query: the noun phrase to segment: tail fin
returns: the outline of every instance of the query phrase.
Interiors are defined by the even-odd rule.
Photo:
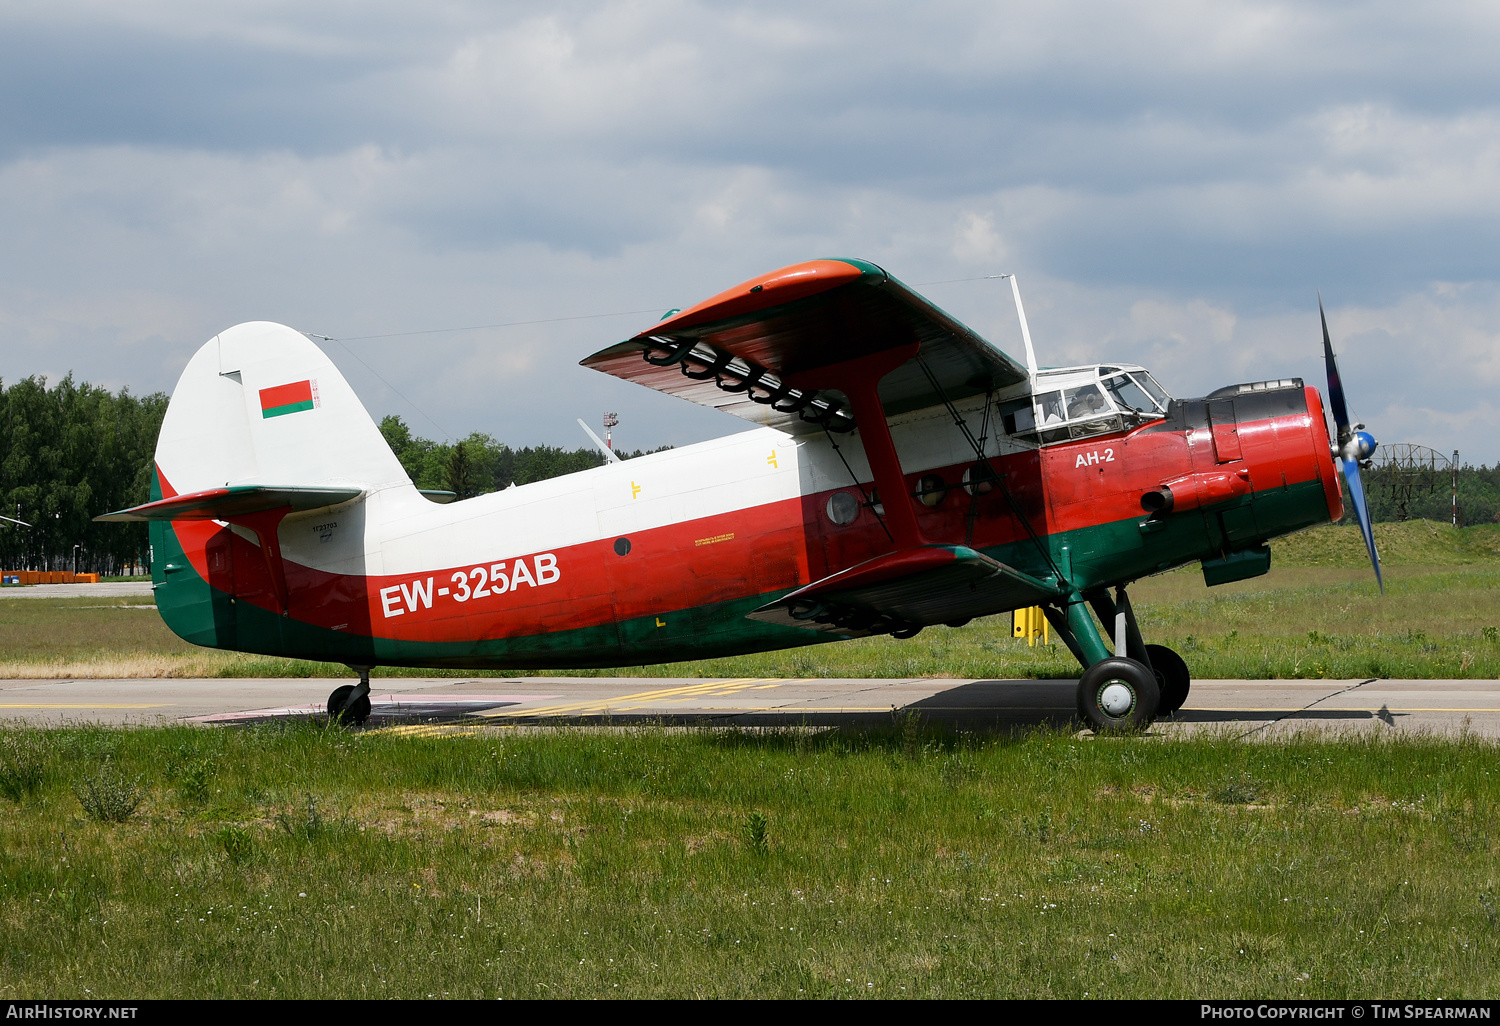
[[[342,374],[314,343],[292,328],[269,322],[247,322],[226,330],[202,346],[186,367],[172,396],[158,440],[156,462],[164,493],[180,494],[238,485],[257,485],[282,488],[355,488],[366,493],[392,486],[411,486],[408,476]]]

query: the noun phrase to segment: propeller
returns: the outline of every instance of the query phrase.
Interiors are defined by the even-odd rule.
[[[1342,384],[1332,346],[1320,293],[1319,307],[1322,326],[1329,399],[1337,429],[1337,440],[1331,454],[1341,465],[1350,497],[1382,595],[1383,585],[1379,558],[1374,541],[1370,513],[1360,475],[1361,464],[1368,466],[1378,444],[1362,423],[1350,423]]]

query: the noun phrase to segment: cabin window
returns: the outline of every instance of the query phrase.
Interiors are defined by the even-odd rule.
[[[1034,411],[1029,405],[1001,415],[1007,433],[1014,434],[1033,431],[1036,425]]]
[[[1064,420],[1062,394],[1059,390],[1039,395],[1036,400],[1037,408],[1042,426],[1059,424]]]
[[[931,508],[938,506],[943,500],[947,493],[947,486],[941,477],[937,475],[926,475],[921,478],[918,484],[917,497],[924,506]]]
[[[859,515],[860,502],[854,496],[847,492],[840,491],[833,494],[827,502],[826,513],[829,519],[835,524],[842,526],[852,523]]]
[[[993,468],[987,462],[973,465],[965,470],[962,481],[962,485],[966,492],[972,495],[987,495],[994,489],[996,477]]]

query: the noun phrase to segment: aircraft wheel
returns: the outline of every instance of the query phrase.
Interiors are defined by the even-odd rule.
[[[355,690],[355,685],[343,685],[333,691],[328,700],[328,713],[330,720],[347,722],[357,725],[363,724],[370,714],[372,706],[368,694],[362,695],[346,713],[343,708],[348,698]]]
[[[1152,644],[1145,646],[1160,687],[1160,698],[1157,715],[1170,715],[1182,708],[1189,694],[1191,679],[1190,672],[1184,660],[1173,650],[1164,646]]]
[[[1125,729],[1143,729],[1151,723],[1156,713],[1160,695],[1155,675],[1142,663],[1125,657],[1111,657],[1094,664],[1083,673],[1078,686],[1078,706],[1080,714],[1097,734]]]

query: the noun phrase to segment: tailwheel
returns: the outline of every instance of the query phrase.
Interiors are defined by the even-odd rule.
[[[1145,647],[1159,685],[1160,695],[1158,715],[1172,715],[1184,706],[1190,690],[1191,676],[1185,661],[1173,650],[1164,646],[1152,644]]]
[[[1086,670],[1079,681],[1077,698],[1079,713],[1096,733],[1124,730],[1142,730],[1149,726],[1157,712],[1160,694],[1155,674],[1142,663],[1125,657],[1111,657],[1095,663]]]
[[[369,696],[369,684],[363,680],[360,685],[343,685],[333,691],[328,700],[328,715],[331,721],[349,723],[356,725],[362,725],[369,716],[372,708]]]

